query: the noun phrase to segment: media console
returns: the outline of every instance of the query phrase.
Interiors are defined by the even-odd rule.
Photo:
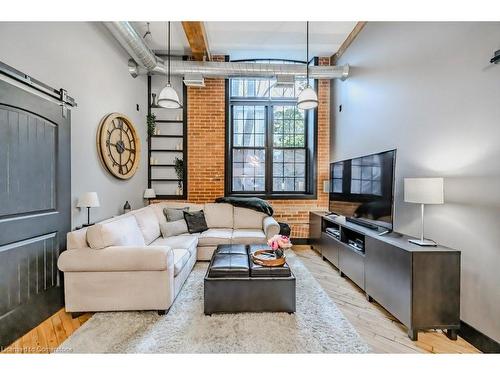
[[[328,217],[325,212],[310,212],[310,242],[313,248],[338,269],[342,277],[347,276],[364,291],[369,301],[375,300],[407,327],[410,339],[417,340],[418,330],[431,329],[443,329],[451,340],[457,340],[457,331],[460,327],[460,251],[441,246],[431,247],[421,247],[408,242],[409,237],[393,232],[380,237],[377,232],[345,220],[345,217]]]

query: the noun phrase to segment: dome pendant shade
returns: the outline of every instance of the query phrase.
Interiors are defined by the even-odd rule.
[[[313,109],[317,107],[318,105],[318,100],[316,92],[309,86],[308,86],[302,90],[299,95],[297,99],[297,105],[299,109],[304,110]]]
[[[161,91],[159,95],[157,103],[160,107],[172,109],[181,108],[182,106],[180,103],[178,95],[174,88],[170,85],[172,84],[167,84]]]

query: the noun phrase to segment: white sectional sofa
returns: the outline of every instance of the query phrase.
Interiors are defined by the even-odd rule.
[[[66,312],[82,312],[140,310],[157,310],[161,314],[169,309],[197,260],[209,261],[218,244],[253,244],[264,243],[271,237],[279,233],[279,226],[274,218],[253,210],[237,207],[224,203],[214,203],[198,204],[175,202],[161,202],[103,221],[92,226],[67,233],[67,250],[62,253],[58,260],[58,268],[64,272],[64,281]],[[209,229],[201,233],[179,235],[165,238],[161,236],[160,225],[167,222],[163,211],[165,207],[174,208],[189,207],[190,211],[203,210]]]

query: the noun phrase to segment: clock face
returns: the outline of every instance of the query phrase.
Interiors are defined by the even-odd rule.
[[[140,140],[136,131],[130,119],[124,115],[117,113],[111,113],[105,117],[101,122],[97,134],[97,146],[101,161],[108,171],[114,176],[121,179],[129,179],[134,175],[138,167],[140,158]]]

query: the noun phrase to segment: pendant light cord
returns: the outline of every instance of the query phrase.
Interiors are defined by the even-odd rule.
[[[306,87],[309,86],[309,72],[308,68],[309,60],[309,21],[307,21],[306,24]]]
[[[167,51],[168,58],[167,77],[168,85],[170,85],[170,21],[168,21],[167,33],[168,47],[167,46],[168,52]]]

